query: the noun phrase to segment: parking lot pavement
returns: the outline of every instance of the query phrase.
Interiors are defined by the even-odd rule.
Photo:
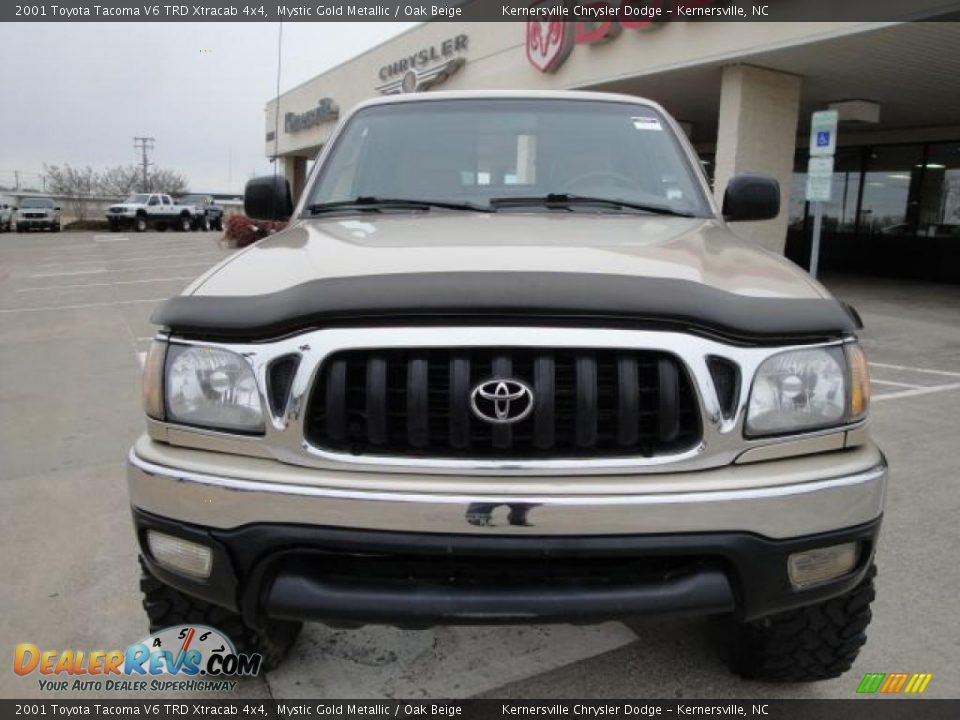
[[[493,697],[851,697],[863,672],[933,672],[926,696],[960,697],[960,636],[954,600],[960,572],[952,559],[959,546],[956,442],[960,424],[960,288],[834,278],[828,284],[860,310],[868,327],[863,338],[871,358],[875,397],[873,434],[889,456],[893,477],[879,555],[879,593],[869,641],[853,671],[842,678],[814,685],[774,686],[745,683],[729,675],[708,640],[704,620],[644,620],[591,627],[451,628],[415,632],[376,628],[342,632],[310,625],[282,668],[261,678],[242,683],[235,695],[250,697],[398,697],[487,695]],[[154,331],[147,318],[158,300],[179,292],[192,278],[228,254],[213,233],[61,234],[0,235],[0,338],[0,541],[4,582],[0,587],[0,653],[10,653],[18,641],[53,649],[122,648],[145,635],[124,477],[125,452],[142,428],[139,394],[139,361]],[[0,697],[38,696],[36,679],[0,671]]]

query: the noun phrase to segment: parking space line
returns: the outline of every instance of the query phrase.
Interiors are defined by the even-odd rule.
[[[58,248],[43,248],[44,254],[38,259],[42,260],[49,259],[62,259],[66,256],[78,256],[88,254],[102,255],[108,250],[99,244],[90,244],[88,245],[62,246]],[[153,243],[131,246],[125,252],[144,251],[154,253],[158,250],[181,248],[199,245],[200,240],[180,240],[160,243]],[[134,238],[127,238],[134,241]]]
[[[63,266],[64,267],[74,267],[80,265],[88,265],[92,264],[103,265],[108,265],[114,263],[123,263],[165,259],[182,258],[185,253],[178,253],[173,255],[151,256],[136,256],[116,259],[110,258],[102,258],[86,260],[80,260],[73,262],[66,263],[62,262],[37,264],[36,268],[43,268]],[[216,251],[207,251],[198,253],[191,253],[191,257],[227,257],[222,252]]]
[[[960,389],[960,383],[953,383],[951,384],[929,387],[919,387],[902,391],[882,394],[873,396],[871,400],[876,401],[906,398]]]
[[[104,243],[121,242],[130,241],[131,238],[124,236],[102,235],[94,235],[94,241],[100,243]]]
[[[57,277],[96,274],[101,274],[107,272],[106,268],[101,267],[96,269],[83,270],[67,272],[34,274],[25,276],[32,279],[40,278]]]
[[[21,288],[14,291],[16,292],[30,292],[50,290],[58,290],[75,289],[93,287],[111,287],[115,285],[129,285],[181,280],[190,280],[196,276],[190,276],[178,276],[158,278],[152,278],[140,280],[123,280],[112,282],[95,283],[64,285],[57,285],[41,287],[35,287]]]
[[[870,362],[869,366],[888,369],[940,375],[951,377],[960,377],[960,372],[956,372],[930,369],[892,364]]]
[[[0,313],[5,314],[10,314],[26,312],[58,311],[63,310],[81,309],[143,303],[156,303],[164,301],[169,298],[163,297],[161,298],[156,298],[129,300],[121,300],[106,302],[101,302],[67,305],[42,306],[34,307],[0,309]]]
[[[78,275],[101,274],[110,272],[116,274],[138,272],[142,272],[148,270],[156,270],[157,268],[153,266],[146,267],[122,268],[111,269],[101,268],[93,270],[87,270],[59,273],[44,273],[21,276],[21,278],[32,279]],[[167,270],[194,267],[212,268],[217,262],[203,261],[200,262],[196,262],[181,264],[166,265],[163,269]]]
[[[878,378],[871,378],[871,382],[876,384],[887,385],[910,388],[917,388],[932,387],[907,383],[876,379]]]

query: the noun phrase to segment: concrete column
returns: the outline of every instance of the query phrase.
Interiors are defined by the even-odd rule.
[[[290,184],[292,200],[296,204],[304,188],[306,177],[306,171],[307,159],[302,157],[292,156],[281,156],[282,165],[281,168],[283,174]]]
[[[776,252],[784,252],[788,219],[788,201],[791,190],[802,78],[798,76],[752,66],[739,64],[723,68],[718,130],[714,191],[718,205],[722,205],[723,194],[728,182],[734,175],[745,172],[757,172],[771,175],[779,181],[781,190],[781,212],[775,220],[733,224],[732,228],[741,236]]]

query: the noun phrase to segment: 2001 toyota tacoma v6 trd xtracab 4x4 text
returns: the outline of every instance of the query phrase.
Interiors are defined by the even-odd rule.
[[[584,622],[656,613],[696,613],[717,616],[732,667],[747,678],[803,681],[835,676],[849,668],[864,640],[873,597],[874,557],[887,480],[886,460],[866,434],[869,382],[856,313],[786,259],[737,238],[726,223],[774,218],[780,205],[777,182],[759,174],[734,177],[717,208],[690,144],[660,106],[637,98],[607,94],[490,92],[413,95],[365,102],[344,119],[324,149],[295,208],[283,177],[252,180],[244,197],[248,216],[292,220],[287,228],[221,262],[153,314],[160,329],[146,359],[144,398],[148,429],[129,454],[129,490],[144,573],[141,587],[151,629],[201,619],[231,635],[241,650],[263,652],[267,667],[279,662],[305,620],[340,626]]]

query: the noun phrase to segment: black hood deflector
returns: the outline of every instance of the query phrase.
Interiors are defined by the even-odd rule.
[[[551,320],[625,323],[642,326],[667,324],[742,340],[764,342],[834,337],[860,330],[859,318],[846,306],[833,298],[786,298],[743,296],[687,280],[584,273],[530,272],[427,272],[328,278],[314,280],[271,294],[247,296],[176,296],[158,306],[151,317],[152,322],[184,335],[243,340],[264,340],[307,328],[347,322],[454,319],[455,323],[478,320]]]

